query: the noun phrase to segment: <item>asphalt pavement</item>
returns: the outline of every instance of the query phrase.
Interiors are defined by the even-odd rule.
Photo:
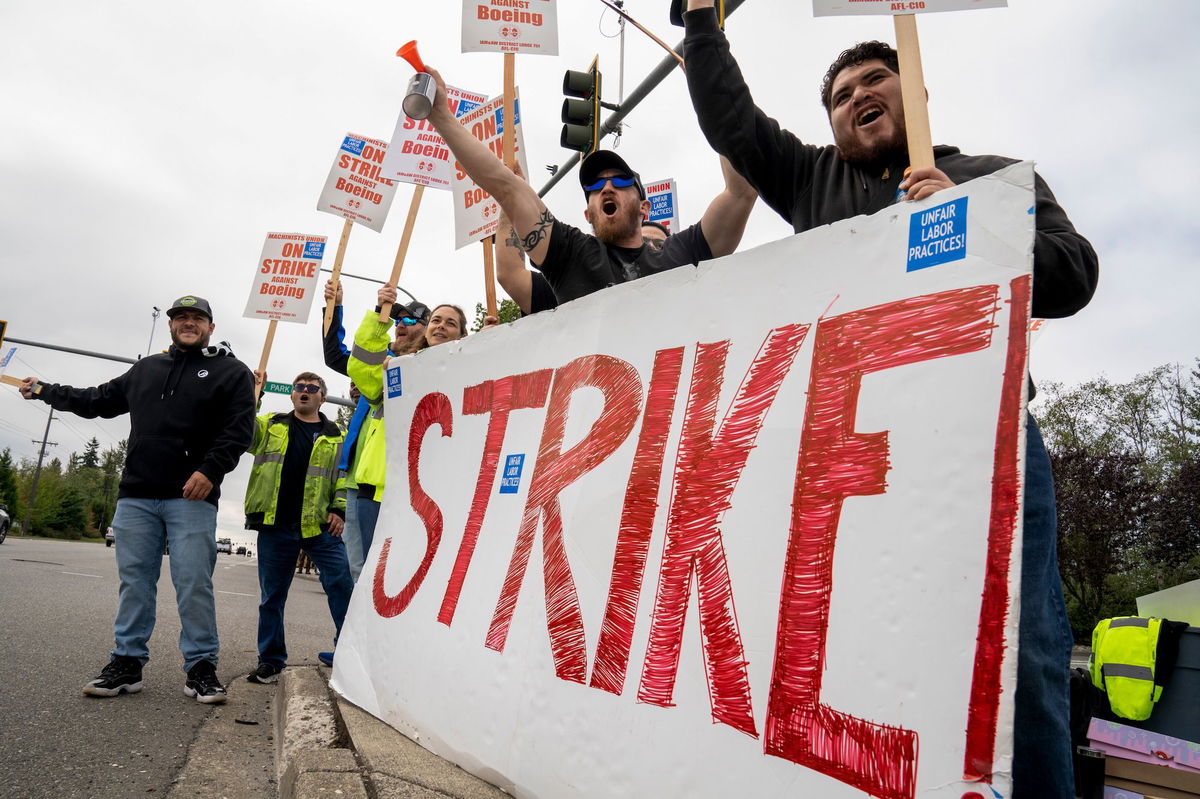
[[[157,626],[150,643],[151,659],[144,671],[144,690],[104,700],[83,695],[81,689],[108,661],[117,596],[114,550],[101,543],[10,537],[0,547],[0,720],[0,796],[15,799],[125,799],[131,796],[165,796],[183,769],[205,722],[216,715],[231,716],[240,698],[256,709],[258,724],[237,724],[251,739],[238,744],[243,751],[255,748],[267,754],[266,767],[255,772],[248,791],[229,796],[269,796],[275,792],[274,733],[267,708],[275,689],[250,685],[243,679],[257,664],[257,560],[219,554],[214,579],[222,650],[218,675],[230,688],[231,701],[226,707],[202,705],[183,695],[184,674],[178,648],[179,622],[166,558],[159,582]],[[333,629],[322,589],[314,576],[297,576],[289,598],[287,628],[291,663],[316,667],[316,652],[330,649]]]

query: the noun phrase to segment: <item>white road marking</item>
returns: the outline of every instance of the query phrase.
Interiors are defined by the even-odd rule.
[[[219,590],[218,589],[217,593],[248,597],[256,597],[256,594],[252,594]]]
[[[62,574],[95,578],[102,578],[102,575],[87,574],[63,571]]]

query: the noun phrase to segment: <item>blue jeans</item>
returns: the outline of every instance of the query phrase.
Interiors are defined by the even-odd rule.
[[[359,530],[363,563],[369,554],[373,540],[373,536],[377,523],[381,502],[377,499],[367,499],[357,496],[357,518]],[[376,488],[377,495],[380,489]]]
[[[358,493],[356,488],[346,488],[346,508],[343,532],[341,537],[345,546],[352,582],[357,583],[364,560],[365,554],[363,550],[358,520]]]
[[[303,538],[298,523],[293,525],[264,527],[258,534],[258,562],[260,589],[258,632],[259,662],[283,668],[288,663],[284,631],[284,609],[300,551],[305,550],[316,565],[335,627],[334,646],[344,621],[353,587],[344,545],[341,539],[325,532],[313,537]]]
[[[191,501],[180,498],[163,500],[132,498],[119,498],[112,525],[115,533],[116,559],[120,584],[118,607],[114,627],[115,645],[111,655],[138,658],[144,666],[149,660],[148,643],[156,623],[157,587],[165,545],[170,547],[169,563],[181,625],[179,644],[185,671],[204,659],[218,665],[219,648],[212,577],[216,561],[216,506],[205,501]]]
[[[1072,643],[1057,560],[1057,521],[1053,479],[1049,457],[1036,423],[1030,415],[1027,426],[1027,441],[1017,683],[1015,695],[1013,781],[1013,799],[1074,799],[1074,790],[1069,723],[1069,662]]]

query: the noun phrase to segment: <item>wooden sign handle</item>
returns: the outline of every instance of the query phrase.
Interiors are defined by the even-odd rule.
[[[350,219],[345,219],[343,228],[339,242],[331,277],[334,289],[334,299],[327,303],[323,323],[323,333],[328,334],[332,321],[336,300],[336,296],[340,283],[340,273],[347,244],[353,224]]]
[[[24,381],[21,379],[5,375],[0,375],[0,383],[13,386],[19,388],[22,386]],[[32,392],[35,396],[40,394],[42,387],[40,383],[35,383]]]
[[[398,247],[389,281],[390,285],[397,286],[411,237],[424,189],[423,185],[417,184],[415,188],[411,200],[408,214],[403,231],[400,243]],[[389,322],[392,303],[385,303],[380,309],[379,322]]]
[[[496,245],[496,236],[491,236],[482,240],[484,260],[485,295],[486,300],[487,314],[498,318],[495,284],[494,249]]]
[[[268,329],[258,367],[258,371],[255,376],[255,395],[256,399],[261,394],[265,373],[277,327],[278,321],[273,319],[269,323]]]
[[[934,162],[928,112],[915,15],[905,14],[893,16],[897,43],[897,48],[910,166],[914,169],[934,166]]]
[[[502,139],[502,155],[504,163],[508,168],[512,169],[515,163],[515,53],[503,53],[504,84],[503,89],[503,109],[504,129]]]

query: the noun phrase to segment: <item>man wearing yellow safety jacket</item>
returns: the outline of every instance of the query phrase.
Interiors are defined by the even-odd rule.
[[[345,479],[338,467],[343,441],[343,430],[319,411],[328,390],[323,379],[310,371],[296,376],[291,397],[293,412],[258,415],[251,450],[254,460],[245,501],[246,527],[258,531],[258,559],[260,590],[258,633],[259,666],[248,678],[251,683],[272,684],[288,662],[284,633],[284,608],[300,551],[306,552],[317,566],[335,628],[335,645],[344,620],[353,588],[346,551],[341,537],[345,512]],[[331,665],[333,652],[319,652],[318,659]]]
[[[357,457],[353,479],[358,483],[356,509],[362,553],[365,559],[371,548],[384,488],[386,473],[385,433],[383,413],[384,387],[384,366],[390,356],[414,352],[429,345],[423,335],[430,311],[419,302],[408,306],[396,303],[396,289],[388,283],[378,291],[379,307],[366,313],[356,333],[347,366],[349,375],[370,407],[370,413],[360,432]],[[385,302],[392,304],[391,317],[407,328],[419,325],[422,335],[408,338],[404,344],[391,339],[392,321],[379,322],[379,309]]]
[[[1093,684],[1107,693],[1113,712],[1121,717],[1134,720],[1144,720],[1150,717],[1154,704],[1161,696],[1162,688],[1155,680],[1156,658],[1162,621],[1157,618],[1117,617],[1099,621],[1093,632],[1090,668]]]

